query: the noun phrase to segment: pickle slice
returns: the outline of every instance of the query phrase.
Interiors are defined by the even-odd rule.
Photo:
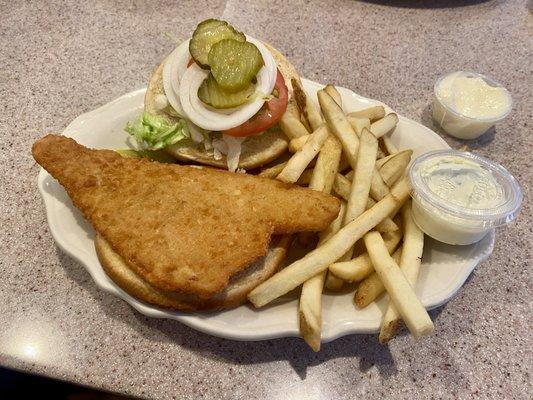
[[[249,101],[255,92],[255,85],[251,83],[243,89],[237,92],[229,92],[223,89],[217,82],[211,73],[210,73],[207,78],[203,81],[198,90],[198,98],[204,103],[218,109],[225,109],[239,106]]]
[[[223,39],[212,46],[208,56],[208,62],[211,67],[211,72],[217,82],[223,89],[233,92],[241,90],[248,86],[264,64],[264,61],[260,52],[256,46],[249,42],[243,42],[232,39]]]
[[[198,65],[205,69],[209,69],[208,56],[212,46],[221,40],[230,38],[241,42],[245,42],[246,38],[244,34],[235,30],[234,28],[225,21],[214,19],[209,19],[200,23],[195,30],[189,43],[189,52]]]

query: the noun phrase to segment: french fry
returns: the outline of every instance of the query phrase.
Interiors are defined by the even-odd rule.
[[[335,275],[346,281],[352,282],[357,282],[364,279],[374,272],[374,269],[368,253],[366,252],[349,261],[339,262],[334,263],[329,266],[329,270]],[[390,255],[394,252],[402,239],[402,233],[399,229],[396,231],[384,233],[383,238],[387,249]]]
[[[338,138],[342,145],[345,156],[352,168],[355,169],[357,152],[358,152],[359,140],[355,132],[346,118],[341,108],[329,94],[325,90],[321,90],[316,93],[327,124],[331,132]]]
[[[313,134],[307,134],[309,135],[302,136],[292,139],[289,141],[288,150],[292,153],[294,153],[300,150],[303,146],[309,139],[312,135]]]
[[[385,117],[385,110],[383,106],[373,106],[368,108],[348,113],[348,117],[361,118],[367,118],[371,121],[373,122],[382,118]]]
[[[392,186],[400,177],[404,175],[406,169],[411,159],[412,154],[412,150],[405,150],[395,154],[379,168],[379,172],[383,180],[388,187]]]
[[[277,177],[281,181],[289,183],[292,183],[296,182],[305,169],[317,154],[329,135],[328,129],[324,126],[313,133],[311,138],[305,143],[301,150],[296,153],[288,160],[287,164]]]
[[[315,166],[309,182],[309,188],[315,190],[330,193],[332,189],[336,174],[338,170],[342,149],[341,145],[333,135],[329,134],[321,149],[317,158]],[[300,242],[305,244],[306,243],[311,243],[312,233],[306,232],[302,232],[298,236]],[[305,170],[304,173],[298,182],[300,185],[300,181],[305,173]]]
[[[393,144],[391,139],[388,135],[384,135],[383,137],[382,135],[383,144],[385,148],[389,155],[391,155],[396,153],[399,151],[395,145]]]
[[[328,271],[325,271],[322,273],[327,272],[325,284],[326,288],[332,291],[338,291],[342,289],[344,282],[343,280],[335,276]]]
[[[396,126],[399,120],[397,114],[393,113],[389,113],[383,118],[372,123],[370,127],[371,132],[378,138],[379,138],[392,131]]]
[[[390,256],[380,234],[376,232],[369,232],[363,238],[366,248],[374,266],[375,270],[388,293],[393,303],[402,317],[405,323],[414,337],[419,338],[432,332],[434,328],[434,326],[426,310],[416,295],[413,289],[395,261]]]
[[[342,98],[340,94],[337,89],[333,85],[329,84],[324,87],[325,92],[329,94],[338,105],[342,110]]]
[[[404,238],[402,255],[399,262],[400,268],[404,274],[412,288],[416,283],[420,268],[424,244],[424,234],[418,227],[414,221],[412,215],[411,202],[407,202],[402,208],[402,218],[404,229]],[[394,304],[390,302],[383,318],[379,338],[380,343],[384,344],[394,337],[401,322],[401,317]]]
[[[358,137],[360,137],[363,129],[364,128],[370,129],[370,120],[367,118],[359,118],[347,116],[348,120]]]
[[[300,296],[299,311],[300,333],[302,337],[314,351],[319,351],[321,342],[322,310],[322,293],[326,276],[326,271],[323,271],[304,282]],[[346,208],[346,204],[342,201],[340,211],[338,216],[329,226],[325,231],[321,232],[319,239],[319,246],[335,234],[341,228]]]
[[[347,209],[344,223],[347,224],[359,216],[365,211],[370,189],[372,177],[374,171],[378,145],[378,141],[367,128],[363,128],[360,140],[356,165],[354,171],[354,177],[352,181],[349,199],[348,200]]]
[[[376,166],[378,169],[379,170],[384,163],[391,159],[394,155],[393,153],[382,158],[377,160],[376,162]]]
[[[381,233],[386,233],[396,231],[399,229],[398,225],[390,218],[392,217],[387,217],[381,221],[377,226],[376,224],[375,230]],[[376,202],[372,199],[368,198],[366,206],[366,209],[370,209],[374,206]]]
[[[374,200],[379,201],[383,198],[389,193],[389,189],[383,180],[380,173],[376,167],[372,176],[371,188],[370,189],[370,194]]]
[[[346,177],[339,173],[338,173],[335,178],[333,189],[334,192],[345,200],[347,201],[350,197],[351,183]]]
[[[279,124],[282,130],[290,140],[298,137],[307,135],[310,133],[303,124],[300,120],[299,113],[297,107],[293,102],[288,102],[287,108],[285,112],[280,119]]]
[[[258,286],[248,294],[248,298],[255,307],[261,307],[298,286],[315,275],[327,269],[329,265],[338,259],[369,231],[398,207],[404,203],[408,197],[411,190],[411,186],[409,180],[405,178],[399,181],[391,190],[389,194],[370,209],[366,211],[353,221],[341,229],[327,241],[305,256],[285,268]]]
[[[333,186],[333,191],[345,200],[349,199],[351,187],[351,183],[346,177],[341,174],[337,174]],[[375,228],[378,232],[382,232],[382,233],[394,231],[398,229],[398,227],[389,216],[380,222]],[[366,209],[372,208],[376,201],[369,198],[366,205]]]
[[[342,147],[340,143],[333,135],[329,134],[320,151],[315,164],[314,171],[309,184],[309,187],[314,190],[319,190],[328,193],[332,190],[339,166],[342,152]]]
[[[309,121],[306,107],[307,103],[307,97],[304,91],[301,86],[299,79],[291,78],[291,83],[293,91],[293,97],[299,110],[300,120],[308,131],[312,131],[311,125]]]
[[[354,302],[359,309],[365,308],[368,305],[375,300],[385,292],[385,288],[378,275],[376,272],[372,272],[371,274],[361,281],[358,287],[354,297]],[[400,257],[402,250],[400,246],[392,255],[392,259],[397,263],[400,261]]]
[[[304,339],[314,351],[320,350],[322,294],[327,271],[323,271],[311,278],[303,284],[300,299],[299,317],[301,334]],[[342,151],[341,145],[333,135],[329,134],[320,151],[310,180],[309,187],[314,190],[330,193],[337,173]],[[338,216],[325,231],[320,233],[318,246],[327,240],[341,228],[346,208],[345,203],[341,203],[341,208]]]
[[[276,178],[279,174],[285,167],[287,165],[287,161],[285,161],[263,170],[258,174],[258,176],[272,179]]]

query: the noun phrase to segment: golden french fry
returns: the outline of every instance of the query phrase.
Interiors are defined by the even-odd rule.
[[[325,284],[326,288],[332,291],[338,291],[342,289],[344,282],[343,280],[335,276],[327,271],[323,272],[327,272]]]
[[[334,263],[329,266],[329,270],[335,275],[346,281],[352,281],[357,282],[362,280],[369,276],[374,270],[374,269],[369,256],[366,252],[349,261],[339,262]],[[398,231],[388,232],[382,235],[389,254],[391,254],[395,251],[401,240],[403,235],[401,231],[397,230]]]
[[[308,182],[310,189],[330,193],[332,189],[336,174],[338,170],[342,149],[341,145],[333,135],[329,134],[320,151],[316,160],[315,166]],[[312,235],[308,232],[303,232],[298,235],[298,237],[301,243],[310,243]],[[298,182],[299,185],[305,174],[305,170]]]
[[[337,89],[333,85],[329,84],[324,87],[325,92],[329,94],[331,96],[341,109],[342,109],[342,98],[340,94]]]
[[[434,328],[434,326],[426,310],[416,295],[413,289],[395,261],[390,256],[380,234],[376,232],[370,232],[365,235],[363,239],[375,270],[388,293],[393,303],[402,317],[405,323],[414,337],[419,338],[432,332]]]
[[[348,113],[348,117],[361,118],[368,118],[371,122],[381,119],[386,116],[385,115],[385,110],[383,106],[373,106],[368,108]]]
[[[348,200],[347,209],[344,223],[347,224],[359,216],[365,211],[369,195],[372,178],[374,171],[378,145],[378,141],[367,128],[363,128],[359,144],[357,160],[354,172],[354,177],[352,181],[349,199]]]
[[[371,132],[378,138],[379,138],[392,131],[396,126],[399,120],[397,114],[393,113],[389,113],[383,118],[372,123],[370,127]]]
[[[311,138],[306,143],[301,150],[297,152],[288,160],[287,164],[276,178],[284,182],[291,183],[296,182],[305,169],[317,154],[329,135],[327,128],[323,126],[313,133]]]
[[[300,150],[303,146],[309,139],[312,135],[313,134],[307,134],[309,135],[302,136],[292,139],[289,141],[288,150],[292,153],[294,153]]]
[[[311,129],[311,125],[309,122],[308,116],[306,108],[307,101],[307,97],[304,91],[301,86],[299,79],[291,78],[291,83],[293,91],[293,97],[296,103],[298,110],[299,110],[300,120],[309,132],[310,131],[315,129]]]
[[[336,174],[335,179],[333,186],[333,191],[345,200],[349,199],[351,188],[351,183],[346,177],[341,174]],[[390,217],[386,217],[374,228],[379,232],[385,233],[394,231],[398,229],[398,226],[394,223]],[[366,210],[374,206],[375,201],[370,198],[367,199]]]
[[[361,133],[364,127],[365,128],[370,129],[370,120],[367,118],[359,118],[347,116],[348,120],[358,137],[361,136]]]
[[[287,161],[285,161],[265,169],[261,171],[258,175],[258,176],[266,178],[270,178],[272,179],[276,178],[279,174],[285,167],[287,165]]]
[[[411,202],[407,202],[402,208],[402,218],[404,229],[403,251],[399,263],[400,267],[412,288],[416,283],[420,268],[424,245],[424,235],[413,220],[411,206]],[[390,302],[383,318],[379,338],[380,343],[384,344],[394,337],[401,322],[401,316],[393,303]]]
[[[412,150],[405,150],[395,154],[379,168],[379,172],[386,185],[390,187],[402,176],[404,175],[406,169],[410,162],[412,154]]]
[[[314,351],[319,351],[321,342],[322,310],[322,292],[327,271],[323,271],[304,282],[300,296],[299,311],[300,333],[302,337]],[[326,241],[336,233],[341,228],[346,206],[342,201],[340,211],[338,216],[329,226],[325,231],[321,232],[319,240],[319,245]]]
[[[331,132],[338,138],[342,145],[345,156],[352,168],[355,169],[357,152],[358,152],[359,140],[355,132],[346,118],[341,108],[329,94],[325,90],[321,90],[316,93],[327,124]]]
[[[379,170],[384,163],[391,159],[394,155],[395,154],[391,154],[386,156],[382,158],[381,158],[376,161],[376,166],[378,169]]]
[[[293,102],[288,102],[287,108],[285,112],[280,119],[279,124],[282,130],[290,140],[298,137],[307,135],[310,133],[302,123],[300,119],[299,113],[297,107]]]
[[[333,189],[334,192],[345,200],[347,201],[350,197],[351,183],[346,177],[339,173],[338,173],[335,178]]]
[[[395,145],[393,144],[391,139],[388,135],[384,135],[383,137],[382,135],[383,144],[385,148],[389,155],[391,155],[396,153],[399,151]]]
[[[389,189],[383,180],[380,173],[376,167],[372,176],[371,188],[370,189],[370,194],[374,200],[379,201],[383,198],[389,193]]]
[[[354,297],[354,302],[359,309],[363,308],[367,306],[375,300],[385,292],[385,288],[378,275],[376,272],[373,272],[361,281],[358,287]],[[399,262],[402,249],[400,246],[392,255],[392,259],[397,263]]]
[[[370,209],[366,211],[353,221],[340,230],[322,245],[277,273],[269,279],[258,286],[248,294],[248,298],[255,307],[260,307],[283,295],[317,274],[327,269],[329,265],[338,259],[352,247],[356,241],[360,239],[393,211],[408,198],[411,188],[409,180],[405,178],[397,183],[391,190],[389,194]]]
[[[315,164],[314,171],[309,184],[310,189],[323,191],[327,193],[331,192],[339,167],[342,151],[342,147],[340,143],[333,135],[329,134],[320,151]]]
[[[398,225],[393,221],[391,217],[387,217],[381,221],[377,226],[376,224],[375,230],[381,233],[386,233],[396,231],[399,229]],[[370,209],[374,206],[376,202],[372,199],[368,198],[366,206],[366,209]]]

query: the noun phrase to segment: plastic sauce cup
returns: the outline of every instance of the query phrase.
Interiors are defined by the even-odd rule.
[[[522,200],[522,193],[516,180],[505,168],[485,158],[470,153],[460,152],[453,150],[440,150],[427,153],[417,158],[410,167],[409,176],[413,187],[412,196],[413,202],[412,207],[414,220],[421,230],[429,236],[444,243],[455,245],[468,245],[479,241],[493,228],[507,224],[517,217]],[[454,156],[476,163],[483,169],[489,173],[501,187],[503,195],[501,201],[493,207],[485,209],[474,209],[459,206],[439,196],[431,190],[421,174],[421,168],[435,157]]]
[[[474,139],[480,136],[493,126],[505,119],[512,109],[512,100],[510,94],[502,85],[488,77],[477,73],[458,71],[442,75],[434,85],[434,96],[432,109],[433,113],[433,118],[442,128],[446,132],[451,135],[460,139]],[[474,118],[464,115],[445,104],[439,96],[438,90],[443,80],[453,74],[457,74],[468,77],[478,77],[482,79],[491,86],[504,89],[507,95],[509,100],[507,109],[499,115],[488,118]]]

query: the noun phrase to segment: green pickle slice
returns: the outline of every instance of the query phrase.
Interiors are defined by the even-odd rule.
[[[204,103],[218,109],[225,109],[239,106],[249,101],[255,92],[255,84],[250,83],[243,89],[237,92],[228,92],[219,85],[211,73],[210,73],[207,78],[203,81],[198,90],[198,98]]]
[[[215,19],[209,19],[200,23],[195,30],[189,43],[189,52],[198,65],[205,69],[209,69],[208,56],[212,46],[221,40],[230,38],[237,41],[244,42],[247,40],[243,33],[237,31],[230,25],[227,22]]]
[[[234,92],[242,90],[248,86],[264,64],[264,61],[258,48],[253,43],[239,41],[232,39],[223,39],[212,46],[208,56],[208,62],[211,67],[211,72],[219,85],[227,91]]]

